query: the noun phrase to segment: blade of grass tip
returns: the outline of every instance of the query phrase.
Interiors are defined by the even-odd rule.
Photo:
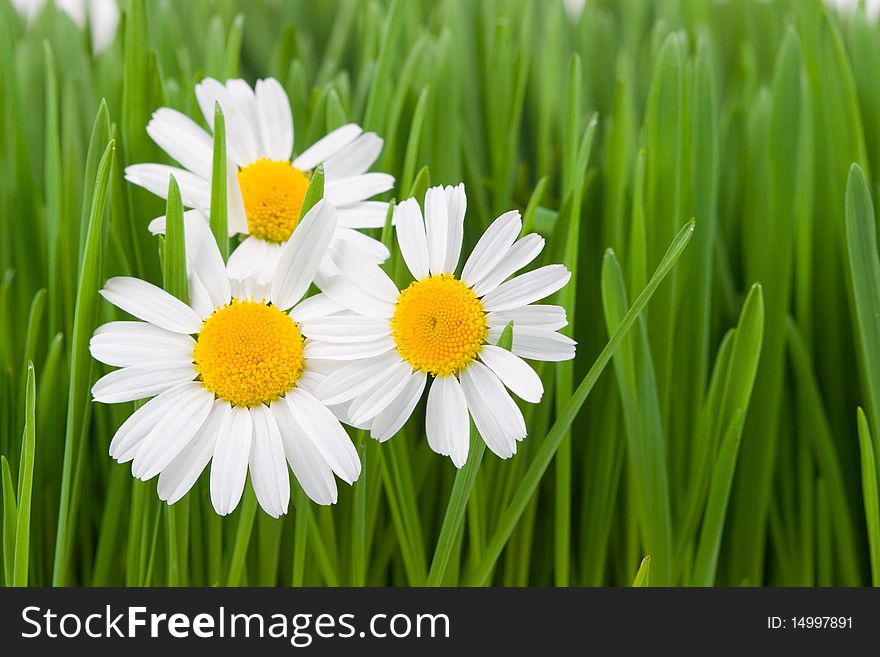
[[[46,304],[47,292],[45,288],[41,288],[35,294],[32,300],[29,311],[25,338],[22,368],[24,375],[22,382],[22,386],[26,391],[26,382],[28,374],[28,361],[32,361],[36,360],[36,352],[38,343],[43,334],[41,332],[41,326]],[[20,416],[18,422],[21,423]]]
[[[798,392],[798,416],[811,437],[818,469],[825,482],[830,504],[834,507],[833,522],[835,530],[835,542],[844,586],[857,586],[861,582],[859,557],[860,543],[854,526],[853,511],[848,498],[847,485],[834,439],[807,346],[795,323],[788,317],[788,347]]]
[[[10,466],[5,456],[0,456],[0,470],[2,470],[3,512],[3,554],[4,584],[9,587],[14,580],[14,571],[15,537],[18,513],[14,487],[12,482]]]
[[[243,34],[244,18],[243,14],[238,14],[235,18],[230,28],[226,43],[225,51],[224,70],[224,78],[231,79],[238,77],[238,65],[241,58],[241,50]]]
[[[252,488],[246,486],[239,509],[239,520],[236,531],[232,554],[230,561],[226,586],[230,587],[239,586],[242,580],[245,564],[245,559],[251,536],[257,509],[257,501]]]
[[[427,579],[426,586],[441,586],[458,533],[461,528],[467,506],[485,450],[486,444],[472,425],[471,431],[469,451],[466,463],[456,474],[453,486],[444,516]],[[504,329],[497,343],[499,347],[510,350],[512,346],[513,332],[512,320]]]
[[[626,313],[615,331],[575,390],[571,398],[557,418],[538,449],[513,499],[502,515],[488,543],[482,560],[468,581],[475,584],[485,583],[514,528],[536,490],[544,473],[551,462],[561,440],[579,412],[600,375],[626,335],[656,291],[678,260],[688,243],[694,230],[695,223],[692,219],[676,235],[647,284]]]
[[[91,203],[91,209],[77,291],[73,333],[71,341],[69,392],[58,521],[53,572],[53,585],[60,586],[67,582],[73,523],[72,516],[77,511],[69,505],[75,469],[74,459],[84,435],[84,430],[90,407],[88,400],[91,366],[88,344],[96,325],[98,305],[98,291],[101,279],[102,245],[105,226],[105,206],[116,143],[112,141],[107,144],[99,164],[95,187]]]
[[[309,186],[304,197],[301,207],[299,220],[302,220],[309,210],[323,198],[324,194],[324,187],[325,177],[323,164],[319,164],[313,171]]]
[[[534,225],[535,215],[544,197],[549,180],[548,176],[544,176],[538,182],[533,190],[523,214],[523,223],[522,234],[527,234],[534,231]]]
[[[846,210],[846,239],[856,319],[855,326],[856,339],[869,417],[873,426],[872,433],[875,451],[879,451],[880,432],[877,424],[880,420],[880,257],[877,250],[877,240],[874,207],[866,178],[860,166],[853,163],[847,180],[845,206]]]
[[[211,193],[210,226],[224,260],[228,259],[230,250],[229,245],[227,195],[228,176],[232,175],[228,170],[226,154],[226,133],[224,116],[219,103],[215,101],[213,132],[213,151]]]
[[[649,575],[651,559],[650,555],[646,555],[642,560],[631,587],[646,587],[650,586],[649,579]]]
[[[774,465],[779,451],[781,414],[783,403],[785,359],[785,325],[791,296],[793,257],[793,207],[798,206],[799,167],[791,165],[801,160],[800,132],[798,128],[803,118],[803,64],[799,39],[793,28],[789,28],[777,55],[773,79],[766,152],[768,156],[766,177],[769,214],[765,225],[754,225],[753,238],[765,241],[766,249],[750,249],[752,267],[746,266],[746,276],[762,282],[766,299],[762,353],[750,412],[747,416],[737,475],[738,486],[734,497],[730,523],[731,569],[738,575],[746,575],[758,583],[765,555],[764,528],[769,499],[773,494]],[[763,212],[755,211],[751,217],[760,218]]]
[[[185,303],[188,301],[188,288],[183,207],[178,183],[173,176],[169,176],[169,183],[166,210],[166,229],[163,253],[163,286],[165,290]],[[168,586],[183,586],[188,580],[187,571],[188,533],[187,529],[188,499],[184,498],[174,505],[164,505],[166,510],[167,570]]]
[[[416,164],[418,155],[421,136],[430,89],[428,85],[424,85],[420,93],[412,117],[409,134],[407,141],[400,183],[400,189],[404,190],[412,187]]]
[[[36,392],[35,375],[33,363],[29,361],[27,372],[26,395],[26,416],[21,448],[21,456],[19,466],[17,520],[15,536],[14,568],[12,586],[27,586],[30,554],[31,505],[34,473],[35,449],[36,434],[35,429],[35,406]]]
[[[877,466],[873,444],[867,419],[862,409],[858,407],[857,414],[859,441],[861,461],[862,487],[871,565],[872,581],[872,586],[876,587],[880,586],[880,497],[878,497],[878,487]]]
[[[672,557],[671,510],[666,438],[660,414],[658,390],[645,320],[640,319],[636,332],[624,339],[613,360],[623,410],[627,448],[626,458],[629,463],[635,497],[635,505],[644,544],[644,550],[655,557],[655,578],[659,585],[670,585],[672,578]],[[601,278],[602,301],[607,331],[611,334],[620,321],[629,305],[622,270],[613,251],[608,249],[603,259]]]
[[[92,198],[99,163],[105,146],[110,140],[110,121],[108,107],[105,99],[101,99],[93,124],[92,130],[87,152],[83,182],[83,200]],[[81,264],[84,249],[90,209],[88,203],[83,203],[80,222],[79,237],[79,259]]]
[[[406,198],[416,198],[422,204],[426,192],[430,184],[431,177],[429,167],[425,164],[419,171],[409,188]],[[401,186],[402,191],[408,188]]]

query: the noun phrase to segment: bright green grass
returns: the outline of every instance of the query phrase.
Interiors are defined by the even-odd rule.
[[[0,427],[3,581],[6,585],[880,585],[880,274],[871,171],[880,168],[880,28],[859,14],[850,19],[827,13],[820,1],[591,0],[575,24],[557,2],[510,0],[267,2],[131,0],[114,47],[93,61],[85,38],[63,14],[45,11],[30,29],[0,0]],[[182,215],[175,188],[167,204],[122,180],[127,163],[166,160],[144,132],[151,111],[166,104],[199,118],[192,86],[204,76],[278,77],[292,99],[298,152],[337,125],[356,120],[386,139],[377,168],[397,176],[393,198],[422,197],[429,184],[465,182],[469,200],[466,249],[498,213],[519,207],[527,227],[549,238],[542,262],[564,262],[576,275],[555,301],[567,307],[579,355],[574,363],[537,365],[547,391],[541,405],[523,407],[530,435],[512,460],[501,462],[474,436],[469,463],[460,471],[427,448],[420,411],[394,440],[381,445],[352,429],[363,464],[361,479],[330,508],[316,507],[295,485],[289,515],[276,521],[262,513],[249,489],[234,515],[220,519],[211,508],[206,477],[174,508],[158,501],[154,482],[137,482],[107,455],[110,438],[134,405],[92,405],[89,389],[102,370],[86,350],[93,327],[119,314],[96,295],[104,279],[119,273],[144,277],[186,298]],[[212,229],[228,254],[222,175],[213,191]],[[149,237],[147,222],[168,210],[166,240]],[[403,260],[394,249],[387,271],[400,278]],[[215,142],[215,170],[223,171],[226,144]],[[319,199],[324,179],[314,176],[309,203]]]

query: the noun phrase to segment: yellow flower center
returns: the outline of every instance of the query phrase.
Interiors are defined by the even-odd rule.
[[[297,224],[304,198],[310,182],[309,177],[286,161],[272,160],[262,158],[238,170],[238,177],[247,219],[249,233],[260,239],[279,244],[289,239]]]
[[[218,309],[206,319],[198,336],[193,352],[194,364],[204,386],[219,397],[237,406],[248,407],[278,399],[294,387],[304,368],[303,338],[297,325],[287,314],[275,307],[256,301],[232,299],[231,303]]]
[[[456,373],[469,364],[477,355],[481,349],[488,332],[485,313],[480,301],[470,288],[450,274],[443,274],[428,277],[412,283],[398,297],[391,323],[392,333],[400,356],[415,369],[437,376],[445,376]]]

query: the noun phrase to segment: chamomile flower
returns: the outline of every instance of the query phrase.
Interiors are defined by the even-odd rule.
[[[323,162],[325,174],[325,197],[338,208],[338,224],[321,271],[336,273],[331,259],[343,246],[354,247],[361,256],[380,263],[390,255],[384,245],[356,229],[383,227],[388,203],[367,200],[393,187],[394,178],[386,173],[367,173],[381,152],[384,140],[354,124],[347,124],[329,133],[291,161],[294,142],[294,129],[289,99],[277,79],[258,80],[254,88],[238,78],[224,84],[207,77],[194,90],[207,124],[213,126],[215,100],[222,108],[226,122],[228,162],[228,224],[230,233],[246,236],[227,262],[230,274],[235,279],[256,278],[262,284],[270,279],[285,244],[294,233],[313,169]],[[156,111],[146,129],[151,138],[184,168],[156,164],[137,164],[126,168],[126,178],[165,199],[169,174],[176,176],[185,206],[207,212],[210,208],[213,142],[210,134],[185,115],[168,107]],[[153,232],[164,232],[164,217],[149,226]]]
[[[458,277],[456,273],[462,243],[466,198],[463,185],[453,188],[432,187],[425,197],[425,219],[415,198],[407,200],[395,208],[397,241],[414,281],[401,291],[379,267],[351,258],[341,260],[342,274],[328,280],[323,293],[360,316],[356,319],[328,316],[304,321],[302,333],[321,342],[320,357],[351,362],[330,373],[317,390],[318,397],[330,406],[342,405],[346,420],[356,426],[369,426],[373,437],[383,442],[395,434],[409,418],[427,386],[426,435],[432,450],[450,457],[457,468],[466,463],[469,447],[469,414],[488,447],[502,459],[516,453],[516,443],[527,435],[523,415],[506,389],[528,402],[538,402],[544,392],[541,380],[525,359],[556,361],[574,358],[575,342],[556,331],[567,324],[564,309],[553,305],[531,305],[562,288],[571,276],[563,265],[548,265],[507,280],[535,259],[543,249],[544,239],[533,233],[517,239],[522,227],[519,212],[511,211],[496,219],[479,240]],[[506,325],[514,322],[512,350],[508,351],[495,345]]]
[[[120,12],[116,0],[54,0],[55,6],[66,14],[81,29],[89,25],[93,53],[98,54],[107,49],[114,41],[120,18]],[[48,0],[12,0],[13,5],[19,14],[29,22],[35,19],[46,4]]]
[[[114,321],[97,328],[89,347],[97,361],[120,368],[99,379],[91,391],[96,402],[120,403],[153,397],[122,424],[111,441],[110,455],[121,463],[132,461],[132,475],[145,481],[158,475],[158,495],[171,505],[187,493],[210,461],[210,495],[217,514],[232,513],[240,500],[248,473],[261,508],[274,518],[287,512],[290,491],[287,463],[309,497],[319,504],[332,504],[338,498],[334,474],[351,484],[361,472],[357,453],[340,422],[313,393],[323,378],[321,363],[311,358],[316,342],[303,338],[298,324],[340,309],[321,294],[302,300],[335,229],[336,213],[332,205],[322,200],[305,216],[298,230],[281,251],[276,274],[269,286],[268,297],[255,296],[228,277],[219,251],[204,218],[189,214],[184,226],[192,302],[186,304],[149,282],[127,277],[110,278],[100,293],[106,300],[142,321]]]

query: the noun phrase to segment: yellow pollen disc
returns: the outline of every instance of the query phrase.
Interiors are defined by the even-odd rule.
[[[249,233],[260,239],[277,243],[283,242],[289,239],[297,224],[301,208],[310,180],[306,174],[292,166],[289,162],[262,158],[239,170],[238,179],[243,198]]]
[[[446,376],[457,372],[469,364],[477,355],[481,349],[488,332],[485,313],[480,301],[470,288],[450,274],[442,274],[428,277],[412,283],[398,297],[391,323],[392,333],[400,356],[415,369],[437,376]]]
[[[194,364],[204,386],[219,397],[237,406],[248,407],[278,399],[294,387],[303,370],[303,339],[297,325],[288,315],[277,308],[261,302],[233,299],[230,304],[218,309],[206,319],[198,336],[193,352]]]

